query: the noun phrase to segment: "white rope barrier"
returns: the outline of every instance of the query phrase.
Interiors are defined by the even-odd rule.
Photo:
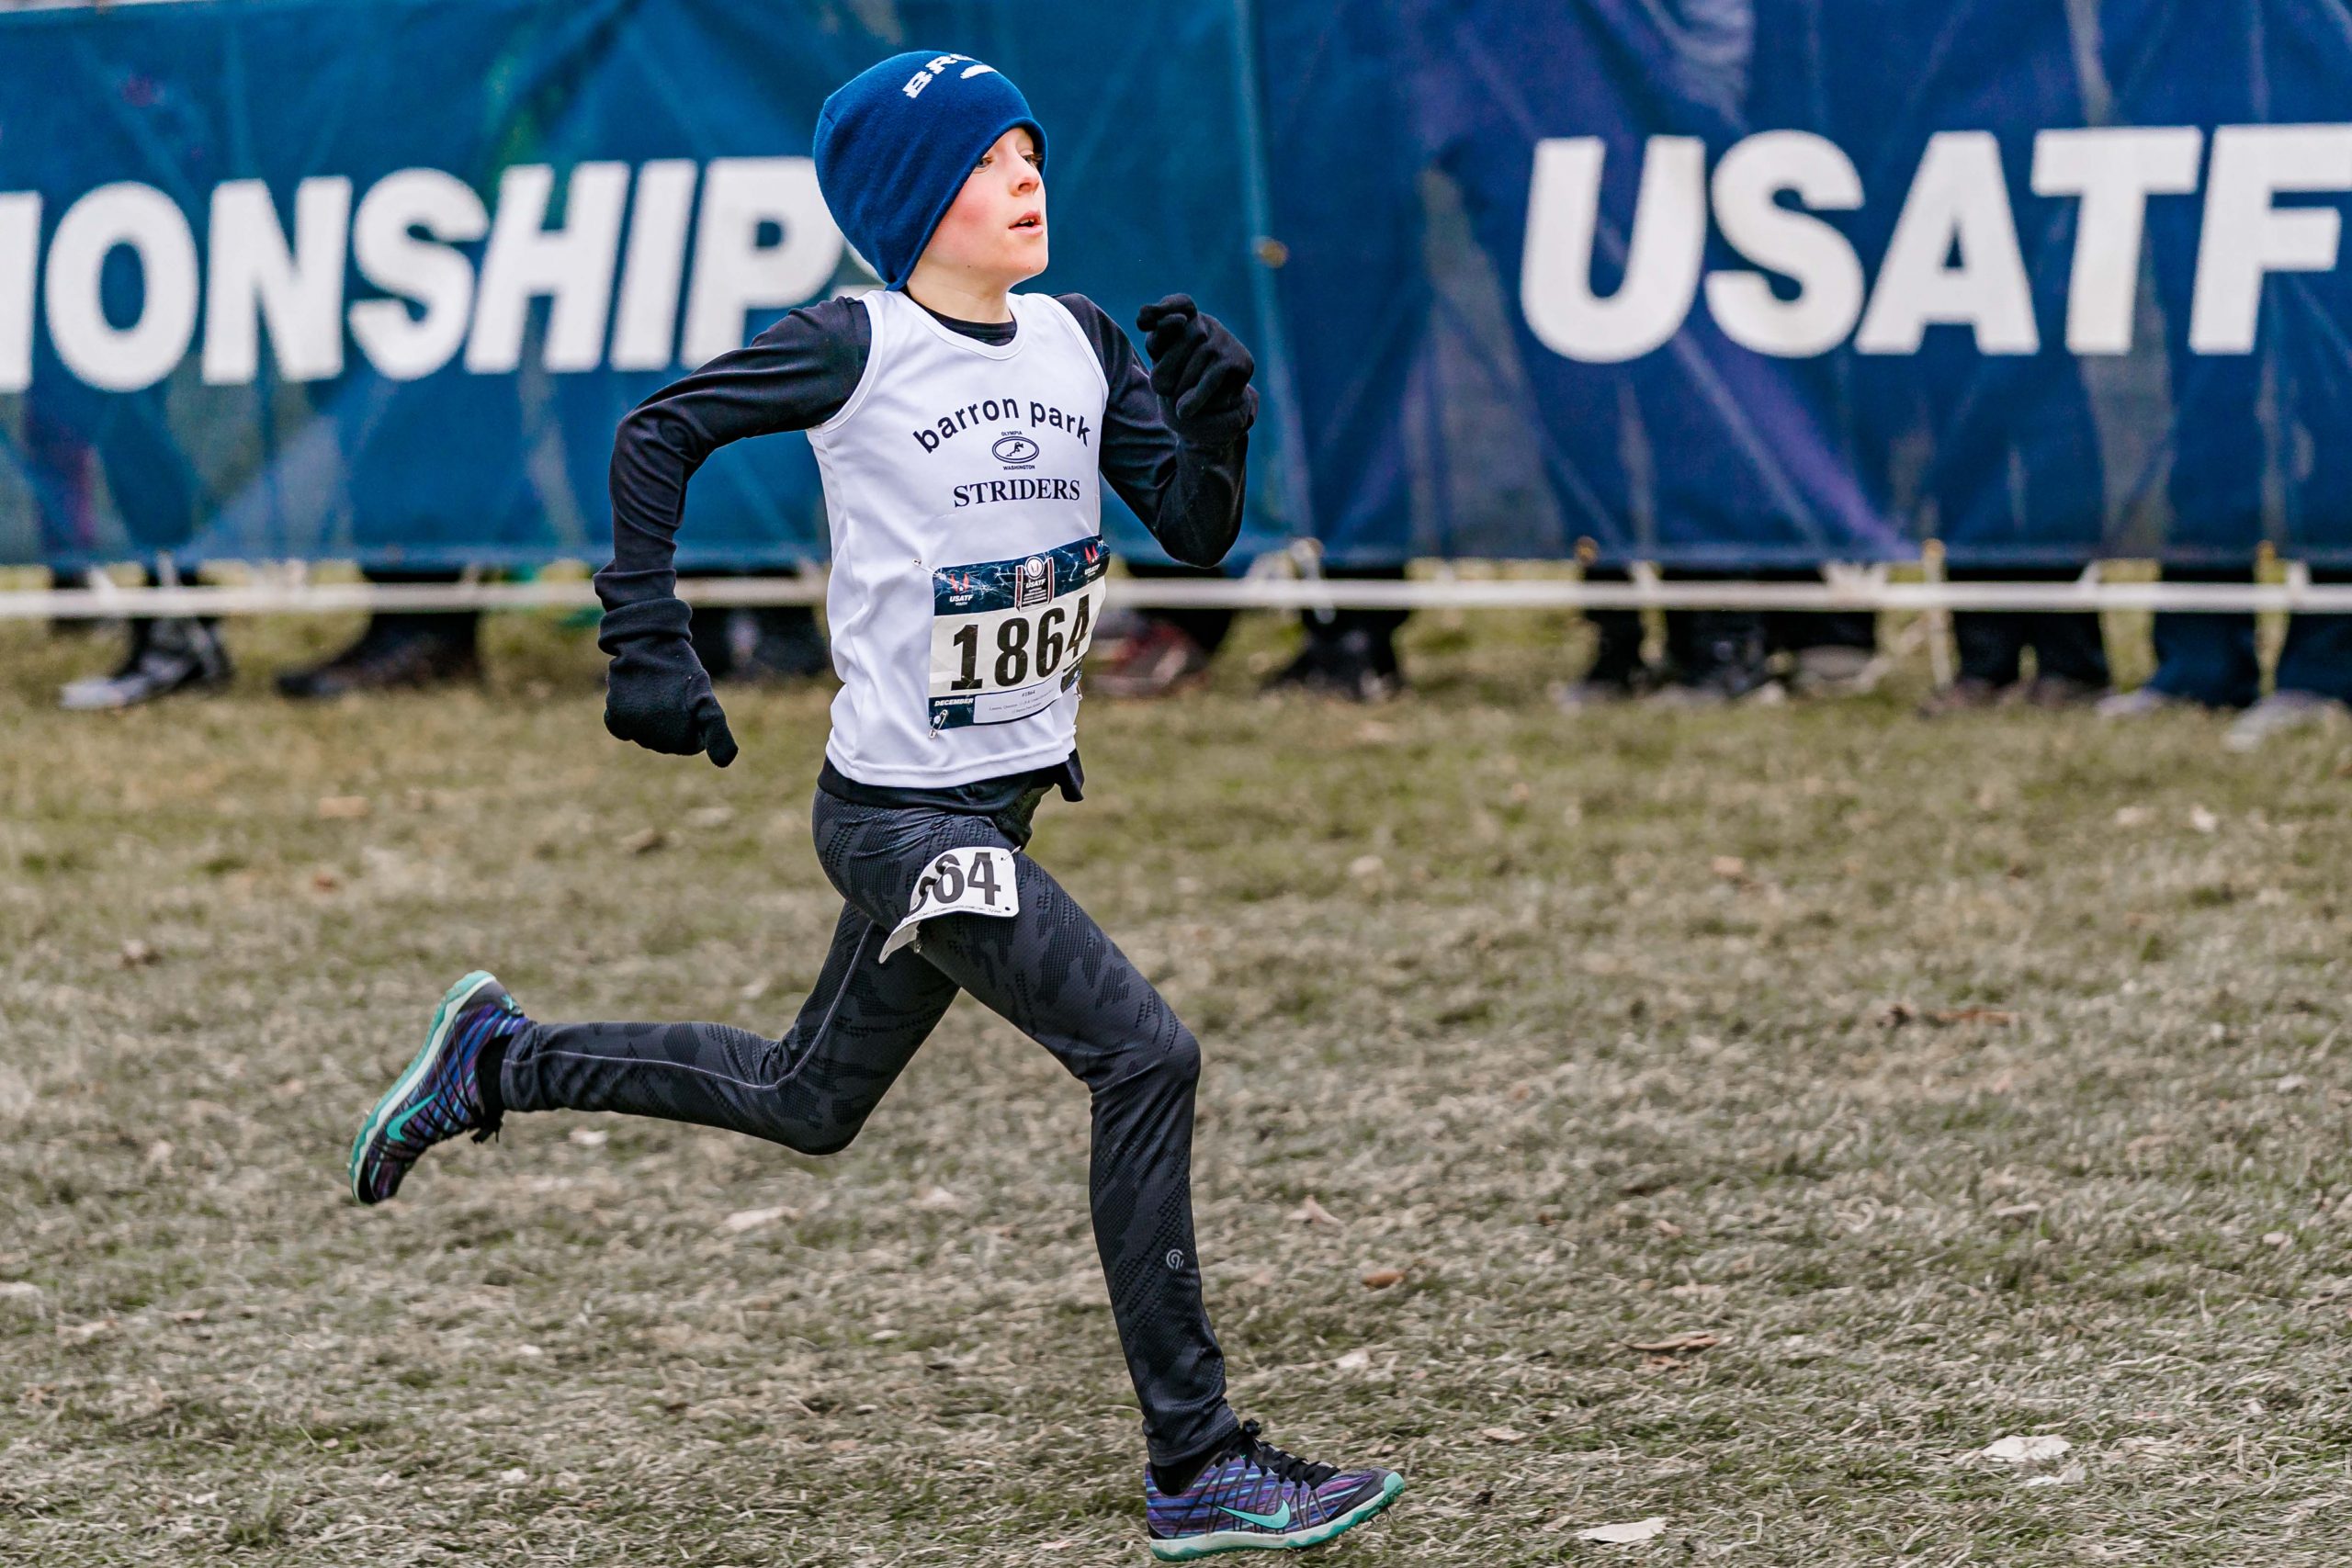
[[[1828,567],[1820,583],[1671,580],[1644,570],[1623,581],[1589,581],[1569,577],[1471,578],[1454,574],[1393,581],[1253,575],[1236,579],[1118,578],[1113,585],[1114,603],[1147,608],[1478,610],[1713,609],[1929,612],[2027,610],[2352,613],[2352,583],[2313,584],[2300,565],[2290,565],[2283,582],[2206,583],[2109,581],[2092,572],[2072,581],[2039,582],[1894,580],[1884,568]],[[0,590],[0,619],[239,615],[372,611],[558,610],[595,605],[593,587],[583,579],[519,582],[383,583],[298,581],[283,573],[244,584]],[[716,605],[787,605],[822,603],[825,577],[813,571],[797,576],[681,579],[679,595],[691,603]]]

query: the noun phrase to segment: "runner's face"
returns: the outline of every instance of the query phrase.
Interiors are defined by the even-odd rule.
[[[1045,271],[1048,255],[1045,191],[1035,138],[1026,127],[1009,130],[979,160],[934,232],[925,255],[959,271],[1007,288]]]

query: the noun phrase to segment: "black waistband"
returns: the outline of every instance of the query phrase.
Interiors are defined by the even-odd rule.
[[[1082,799],[1083,774],[1076,751],[1062,762],[1043,768],[951,786],[925,787],[868,784],[841,773],[829,758],[824,761],[818,782],[819,788],[841,800],[876,807],[933,809],[994,817],[1016,806],[1023,797],[1057,788],[1066,801]]]

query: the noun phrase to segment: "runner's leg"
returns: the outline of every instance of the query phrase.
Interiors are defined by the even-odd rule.
[[[822,970],[790,1031],[779,1041],[713,1022],[533,1024],[509,1042],[499,1080],[506,1109],[520,1111],[562,1109],[621,1111],[729,1129],[764,1138],[812,1156],[845,1148],[951,1003],[957,987],[935,968],[903,959],[885,964],[875,960],[886,933],[854,908],[844,908]]]
[[[1098,1249],[1130,1374],[1142,1409],[1149,1459],[1172,1466],[1222,1442],[1238,1426],[1225,1398],[1224,1363],[1203,1303],[1191,1200],[1191,1153],[1200,1047],[1151,985],[1050,874],[1024,854],[1016,859],[1021,910],[1012,919],[957,914],[924,922],[920,957],[1045,1046],[1090,1089],[1091,1101],[1091,1203]]]

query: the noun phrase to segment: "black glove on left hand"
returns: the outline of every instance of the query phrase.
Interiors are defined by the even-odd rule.
[[[1195,446],[1223,446],[1238,438],[1253,424],[1258,395],[1250,383],[1255,362],[1246,347],[1216,319],[1201,312],[1189,295],[1174,294],[1139,310],[1136,325],[1146,333],[1146,348],[1152,360],[1151,381],[1170,426],[1184,440]]]

